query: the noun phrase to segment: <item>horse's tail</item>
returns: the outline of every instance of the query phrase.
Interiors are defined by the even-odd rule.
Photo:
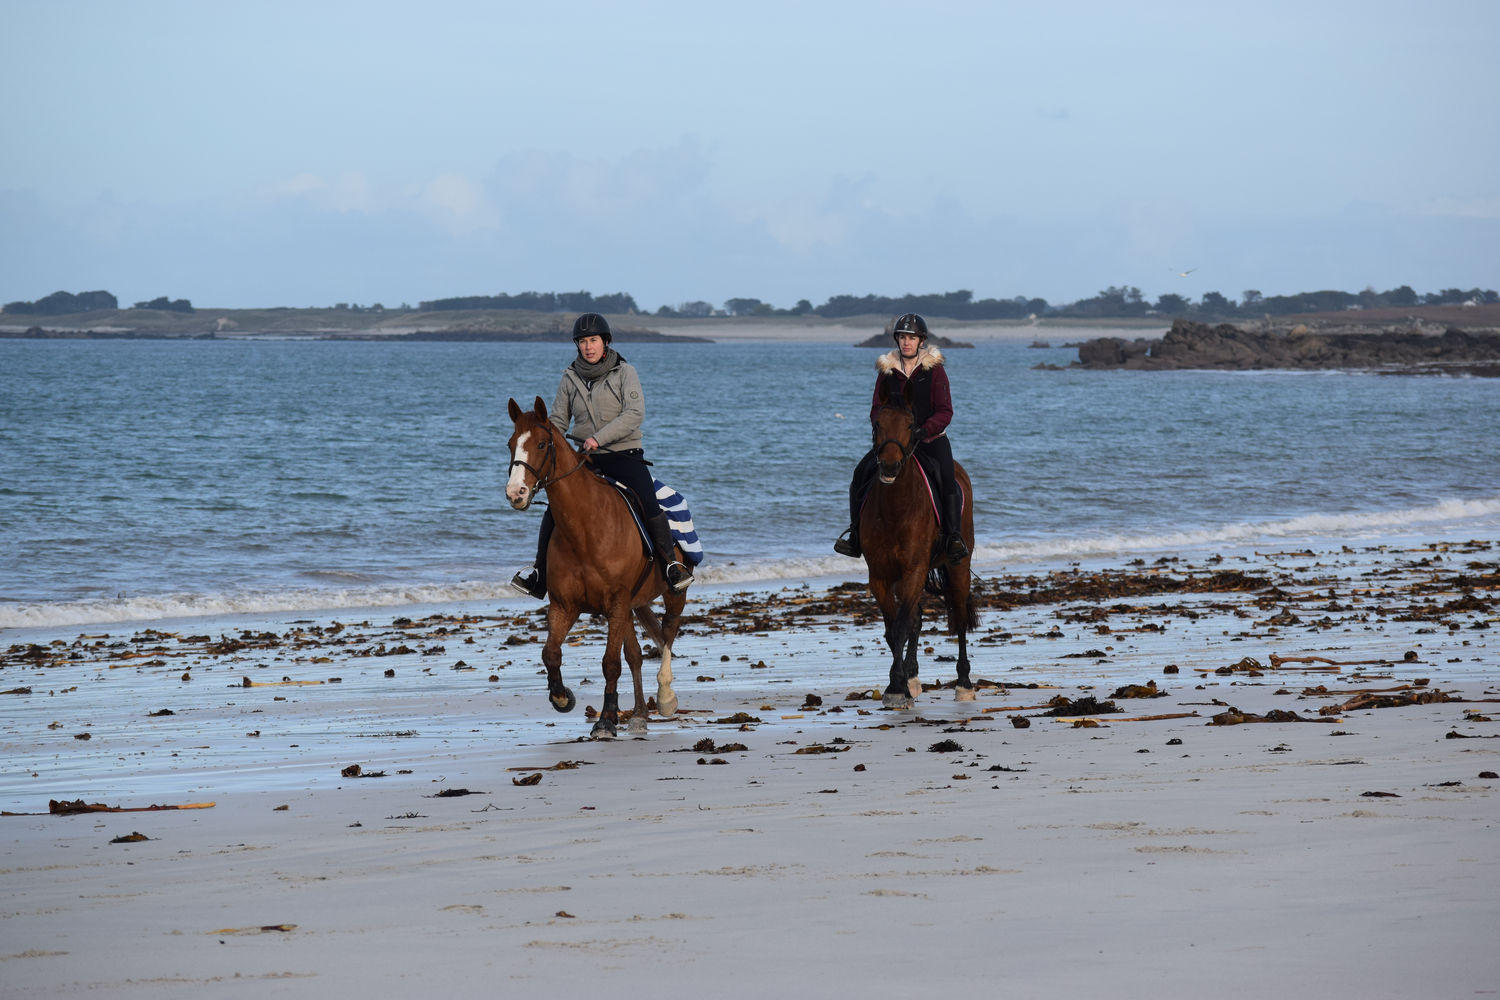
[[[976,605],[971,591],[965,589],[960,600],[951,588],[944,601],[947,616],[947,631],[950,636],[977,630],[979,626],[979,619]]]
[[[637,620],[649,638],[661,648],[666,645],[665,634],[660,621],[653,609],[648,606],[635,608],[634,614]]]

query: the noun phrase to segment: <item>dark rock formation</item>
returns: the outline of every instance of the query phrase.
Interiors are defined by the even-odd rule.
[[[1212,326],[1179,319],[1161,339],[1128,341],[1112,337],[1094,339],[1079,345],[1079,360],[1070,366],[1091,369],[1177,370],[1184,369],[1342,369],[1405,373],[1500,375],[1500,332],[1469,333],[1452,327],[1439,336],[1415,331],[1348,332],[1314,332],[1300,325],[1288,331],[1252,331],[1226,324]]]

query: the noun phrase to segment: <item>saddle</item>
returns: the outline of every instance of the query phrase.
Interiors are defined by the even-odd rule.
[[[704,554],[700,539],[696,533],[686,499],[680,493],[653,477],[657,500],[666,517],[674,540],[682,550],[685,562],[692,566],[700,565]],[[643,551],[647,558],[655,558],[655,547],[646,526],[640,500],[629,487],[610,477],[594,472],[599,478],[619,492],[624,499],[642,541]]]

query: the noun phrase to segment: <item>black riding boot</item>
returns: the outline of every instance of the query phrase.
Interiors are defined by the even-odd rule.
[[[651,537],[657,560],[663,571],[669,588],[675,592],[685,591],[692,581],[691,572],[687,566],[675,559],[674,543],[666,515],[659,513],[646,521],[646,526]]]
[[[968,556],[969,552],[962,538],[962,496],[955,494],[944,496],[945,518],[944,526],[946,554],[947,560],[951,563],[959,562]]]
[[[540,528],[537,552],[533,566],[516,574],[511,581],[512,585],[523,593],[539,600],[546,599],[546,557],[554,523],[549,509],[544,514]]]
[[[834,551],[851,558],[861,558],[862,552],[859,530],[860,515],[865,485],[868,476],[865,471],[871,466],[868,454],[857,466],[853,475],[849,491],[850,527],[834,542]]]
[[[857,521],[851,524],[844,534],[837,538],[834,544],[834,549],[837,553],[853,558],[861,558],[862,552]]]

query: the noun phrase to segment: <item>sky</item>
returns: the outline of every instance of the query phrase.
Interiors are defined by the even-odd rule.
[[[977,298],[1041,297],[1060,305],[1118,286],[1188,297],[1410,286],[1419,292],[1500,285],[1500,5],[1489,0],[1213,3],[1025,2],[567,2],[188,0],[0,0],[0,303],[104,288],[127,304],[164,295],[207,307],[402,305],[451,296],[546,291],[629,292],[641,308],[752,297],[782,308],[839,296],[969,291]]]

